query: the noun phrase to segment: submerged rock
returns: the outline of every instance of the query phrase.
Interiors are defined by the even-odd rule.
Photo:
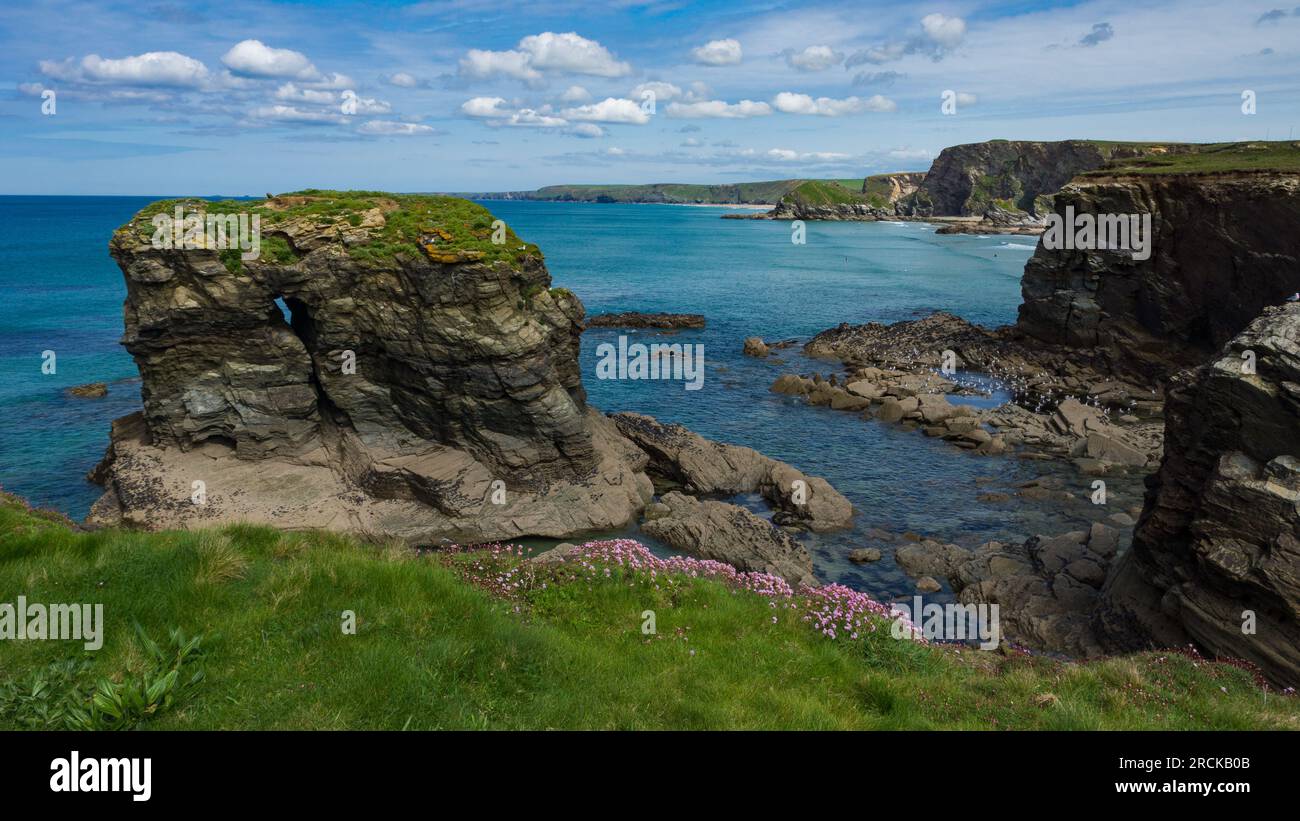
[[[72,396],[80,398],[101,398],[107,395],[108,389],[105,383],[95,382],[68,388],[66,392]]]
[[[597,315],[589,318],[586,323],[587,327],[638,328],[682,329],[701,329],[705,327],[705,316],[698,314],[624,312]]]

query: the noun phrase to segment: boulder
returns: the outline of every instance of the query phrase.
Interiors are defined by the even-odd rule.
[[[742,571],[762,572],[780,576],[792,584],[816,584],[811,557],[805,549],[786,532],[739,506],[717,501],[701,501],[678,492],[670,492],[660,499],[671,513],[644,523],[641,528],[646,534],[697,557],[725,562]]]
[[[807,476],[792,466],[765,456],[750,448],[712,442],[680,426],[661,423],[649,416],[626,412],[610,415],[619,432],[650,458],[646,469],[654,478],[677,485],[696,495],[729,495],[758,492],[779,512],[782,523],[793,522],[819,532],[844,528],[851,525],[853,510],[851,503],[822,478]]]

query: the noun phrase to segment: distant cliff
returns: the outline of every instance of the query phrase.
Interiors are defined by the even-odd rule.
[[[1041,215],[1050,209],[1050,196],[1079,173],[1102,167],[1113,156],[1141,154],[1147,150],[1142,144],[1071,140],[1050,142],[993,140],[954,146],[944,149],[936,159],[916,192],[901,202],[901,213],[919,216],[982,216],[992,207]]]
[[[616,203],[723,204],[743,204],[770,205],[779,202],[783,196],[806,181],[802,179],[782,180],[712,185],[690,183],[558,185],[548,186],[531,191],[467,193],[459,195],[470,199]]]

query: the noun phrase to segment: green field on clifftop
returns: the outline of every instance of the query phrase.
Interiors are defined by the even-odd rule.
[[[1086,173],[1080,176],[1111,176],[1121,174],[1207,174],[1241,172],[1300,172],[1300,142],[1289,141],[1193,144],[1163,143],[1138,143],[1151,153],[1142,157],[1118,157],[1111,159],[1105,167]]]
[[[0,640],[0,729],[63,728],[74,714],[114,726],[145,728],[435,729],[440,728],[1053,728],[1298,728],[1300,707],[1295,698],[1261,690],[1246,670],[1167,651],[1078,665],[1024,654],[933,647],[891,638],[887,628],[855,638],[830,638],[762,596],[713,581],[678,577],[645,580],[618,568],[544,572],[517,587],[497,582],[519,557],[484,553],[418,554],[397,544],[369,545],[334,535],[283,533],[264,527],[238,526],[195,532],[78,531],[55,515],[29,511],[18,499],[0,494],[0,588],[3,602],[103,603],[106,624],[102,649],[88,653],[80,641]],[[657,612],[657,635],[642,633],[645,610]],[[356,614],[355,636],[341,630],[344,610]]]

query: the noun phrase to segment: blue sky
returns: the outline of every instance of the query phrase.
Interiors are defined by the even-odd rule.
[[[608,0],[598,3],[443,0],[365,3],[137,0],[133,2],[40,0],[0,8],[0,194],[258,194],[312,187],[455,191],[523,190],[549,184],[589,182],[730,182],[796,177],[855,177],[882,171],[923,170],[944,146],[993,138],[1212,141],[1300,137],[1300,7],[1271,0],[1148,2],[688,2],[684,0]],[[1255,92],[1256,114],[1242,114],[1242,91]],[[48,90],[54,92],[54,114],[41,113]],[[945,91],[957,110],[942,112]]]

